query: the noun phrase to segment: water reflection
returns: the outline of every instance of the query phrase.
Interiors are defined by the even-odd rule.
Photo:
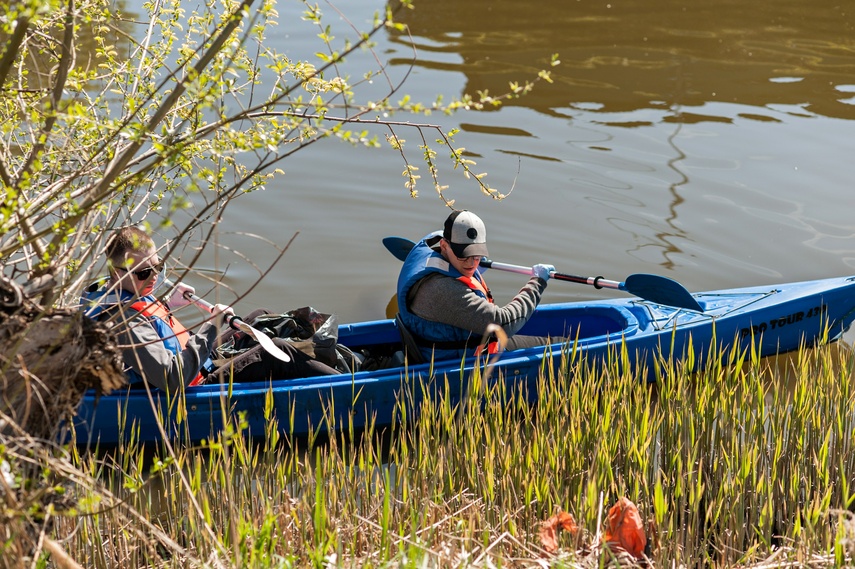
[[[539,83],[531,94],[504,105],[535,110],[545,122],[530,121],[523,135],[530,137],[525,150],[498,151],[555,163],[579,197],[594,204],[592,219],[605,220],[621,233],[614,242],[631,241],[624,254],[670,271],[686,264],[691,256],[712,260],[752,272],[774,274],[746,259],[733,239],[764,240],[756,235],[782,234],[787,226],[807,227],[801,211],[823,207],[815,200],[803,205],[799,183],[785,173],[794,171],[786,138],[798,132],[823,132],[822,148],[839,154],[841,141],[829,132],[827,119],[855,119],[855,60],[854,19],[847,6],[827,1],[790,0],[773,3],[722,0],[697,4],[671,0],[547,0],[536,3],[505,0],[466,3],[437,0],[398,15],[409,27],[420,55],[416,67],[463,78],[462,93],[506,93],[510,81],[530,78],[547,66],[553,53],[560,54],[561,66],[552,69],[554,84]],[[722,207],[706,208],[702,202],[728,196],[729,222]],[[795,207],[771,224],[768,212],[788,203]],[[403,47],[412,40],[406,35],[392,33],[390,41]],[[505,135],[501,146],[523,147]],[[800,157],[816,156],[816,150],[804,148]],[[560,209],[555,192],[548,198]],[[498,132],[519,125],[495,126]]]
[[[667,248],[663,252],[664,261],[662,266],[671,270],[676,265],[672,258],[672,254],[681,252],[673,242],[672,237],[686,238],[685,232],[680,229],[676,222],[678,217],[677,212],[678,207],[685,201],[677,190],[689,182],[688,176],[680,168],[680,162],[686,158],[685,153],[678,148],[676,141],[680,128],[679,124],[677,128],[667,141],[675,153],[675,157],[668,159],[667,166],[678,175],[678,180],[671,184],[669,189],[672,199],[669,205],[669,214],[664,220],[674,232],[669,234],[657,234],[659,240],[668,244]]]
[[[823,0],[792,0],[785,2],[745,2],[740,0],[688,3],[681,0],[641,0],[589,1],[545,0],[536,3],[505,0],[474,2],[431,0],[401,14],[398,19],[409,25],[422,59],[416,65],[431,69],[456,70],[466,75],[466,93],[488,90],[492,93],[506,92],[509,81],[537,73],[536,65],[547,66],[551,53],[559,53],[562,65],[554,71],[555,84],[539,86],[532,95],[508,103],[526,106],[548,114],[578,102],[597,102],[602,112],[613,113],[648,108],[669,109],[662,120],[679,122],[730,121],[731,117],[711,114],[709,109],[687,113],[682,107],[700,107],[712,101],[764,107],[771,103],[800,106],[808,113],[848,119],[855,118],[851,86],[837,84],[841,76],[855,74],[855,7]],[[757,120],[777,120],[759,109],[754,116]],[[409,44],[408,36],[394,35],[393,42]],[[447,54],[456,53],[462,58],[457,64]]]
[[[20,62],[21,69],[26,73],[26,81],[27,89],[21,93],[26,97],[48,94],[53,87],[58,72],[55,67],[56,61],[61,55],[61,42],[64,32],[66,9],[64,5],[53,19],[40,17],[33,19],[26,16],[26,12],[16,13],[13,9],[11,18],[16,19],[15,30],[26,29],[25,38],[14,51],[18,53],[26,53]],[[79,18],[75,21],[76,33],[73,44],[73,55],[68,66],[79,71],[89,71],[105,61],[99,49],[105,45],[110,46],[120,58],[126,57],[128,48],[126,37],[130,35],[131,25],[129,21],[120,17],[113,17],[109,19],[110,26],[103,26],[103,22]],[[12,38],[0,28],[0,44],[7,49],[12,46]],[[126,0],[114,0],[112,7],[115,13],[124,13],[126,9]],[[49,20],[54,27],[38,28],[35,23],[37,19],[42,26]],[[15,68],[11,68],[13,74],[19,71]],[[74,11],[73,5],[69,10]]]

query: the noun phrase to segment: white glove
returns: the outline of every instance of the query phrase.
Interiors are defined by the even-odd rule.
[[[215,304],[211,309],[211,314],[216,317],[219,316],[221,317],[223,323],[227,322],[227,319],[235,315],[233,308],[231,306],[220,304]]]
[[[190,294],[195,294],[195,288],[189,285],[180,282],[175,284],[174,288],[166,303],[170,309],[176,309],[191,304],[192,302],[187,296]]]
[[[552,272],[555,272],[555,267],[551,265],[545,264],[537,264],[532,267],[532,275],[537,276],[547,282],[550,278]]]

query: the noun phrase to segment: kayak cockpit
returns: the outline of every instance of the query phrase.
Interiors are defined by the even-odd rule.
[[[635,335],[639,330],[639,322],[635,315],[624,306],[608,303],[583,305],[569,304],[541,305],[518,334],[537,336],[549,336],[555,339],[555,343],[562,343],[568,339],[578,344],[585,345],[603,342],[610,343]],[[403,365],[404,352],[401,335],[394,320],[380,320],[353,324],[340,325],[338,342],[350,348],[357,355],[384,362],[383,367],[394,367]]]
[[[520,330],[519,334],[538,336],[551,336],[557,338],[567,338],[584,343],[631,336],[637,333],[639,329],[638,318],[629,310],[622,306],[606,304],[593,304],[585,306],[557,305],[541,305],[526,325]]]
[[[518,334],[538,336],[550,336],[556,338],[570,338],[582,342],[618,339],[636,334],[639,329],[639,322],[635,315],[623,306],[610,304],[595,304],[579,306],[566,304],[541,305]],[[401,345],[401,337],[393,320],[384,320],[339,326],[339,342],[355,350],[386,345],[392,347]]]

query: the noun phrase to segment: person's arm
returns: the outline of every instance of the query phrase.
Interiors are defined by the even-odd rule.
[[[444,323],[482,335],[489,324],[494,323],[502,327],[509,337],[517,333],[532,315],[546,286],[546,281],[534,275],[513,299],[505,306],[497,306],[475,293],[475,291],[456,279],[440,275],[423,278],[411,298],[409,308],[415,314],[427,320]]]
[[[167,349],[148,318],[138,315],[119,325],[118,340],[122,350],[123,361],[126,367],[134,369],[150,384],[164,390],[174,391],[180,387],[188,385],[196,376],[212,350],[217,337],[219,317],[201,325],[197,333],[191,334],[184,349],[177,355]]]

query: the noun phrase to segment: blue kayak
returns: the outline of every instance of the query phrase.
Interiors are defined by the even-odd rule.
[[[713,344],[726,353],[751,347],[761,356],[770,356],[839,339],[855,319],[855,276],[775,285],[692,293],[703,311],[690,310],[632,298],[541,305],[520,334],[569,338],[568,342],[502,353],[491,372],[491,381],[503,381],[535,399],[539,373],[548,358],[557,369],[561,358],[571,354],[594,366],[625,348],[626,360],[642,378],[653,381],[656,362],[671,358],[701,367]],[[456,401],[465,391],[470,374],[485,362],[471,359],[392,367],[343,375],[228,385],[213,384],[187,388],[182,401],[168,401],[166,394],[155,389],[150,392],[158,412],[154,411],[145,387],[127,388],[96,399],[95,393],[86,393],[74,422],[78,445],[114,446],[131,438],[140,442],[156,442],[163,439],[157,416],[166,418],[163,427],[169,438],[189,445],[218,435],[226,421],[242,412],[250,437],[264,437],[274,415],[281,433],[299,437],[341,429],[361,429],[372,423],[378,429],[396,422],[400,410],[398,396],[403,388],[409,392],[410,404],[417,403],[427,389],[443,389],[445,398]],[[394,320],[379,320],[339,326],[339,342],[357,352],[402,355],[401,337]]]

